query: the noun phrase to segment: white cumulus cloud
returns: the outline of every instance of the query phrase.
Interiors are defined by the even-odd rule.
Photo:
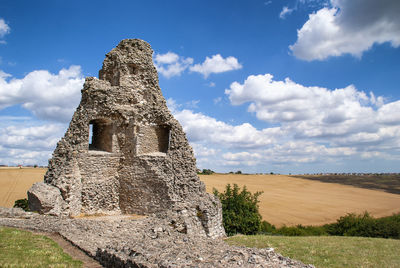
[[[192,63],[193,65],[193,59],[189,57],[190,58],[185,58],[176,54],[172,52],[168,52],[164,54],[156,54],[154,58],[154,62],[158,72],[167,78],[170,78],[174,76],[180,76]]]
[[[10,106],[19,105],[31,111],[38,118],[63,122],[68,122],[80,100],[80,94],[84,81],[80,66],[71,66],[67,69],[62,69],[57,74],[53,74],[46,70],[39,70],[30,72],[23,79],[12,78],[12,76],[0,70],[0,109]]]
[[[244,148],[252,148],[269,145],[275,141],[275,136],[279,134],[279,129],[273,128],[258,130],[249,123],[244,123],[240,125],[231,125],[208,116],[201,113],[196,113],[190,110],[183,109],[185,110],[174,111],[174,115],[182,125],[190,141],[197,142],[206,140],[212,143],[225,146],[225,147]]]
[[[0,19],[0,38],[4,37],[5,35],[9,33],[11,29],[10,28],[8,24],[3,20],[5,19]]]
[[[388,42],[395,48],[400,47],[400,5],[400,1],[394,0],[330,0],[331,7],[325,7],[310,15],[308,20],[297,33],[297,41],[290,48],[294,56],[300,59],[309,61],[314,60],[323,60],[331,56],[339,56],[345,54],[350,54],[356,57],[361,57],[362,53],[368,50],[375,44],[380,44]]]
[[[320,87],[308,87],[294,82],[288,78],[283,81],[274,81],[271,74],[249,76],[243,83],[235,82],[225,92],[233,105],[249,104],[248,111],[254,113],[258,119],[270,123],[279,124],[282,131],[288,135],[286,140],[299,141],[308,140],[313,142],[313,146],[321,150],[318,146],[322,146],[330,150],[343,149],[338,153],[345,153],[344,148],[352,153],[365,151],[382,152],[388,150],[394,152],[400,148],[400,101],[384,103],[382,96],[376,97],[373,93],[367,94],[351,85],[344,88],[332,90]],[[310,155],[316,154],[310,151]]]
[[[192,72],[197,72],[203,74],[204,78],[206,78],[212,73],[221,73],[233,70],[241,69],[242,66],[235,57],[231,56],[224,59],[220,54],[213,55],[212,57],[207,57],[203,63],[195,64],[193,58],[186,58],[177,54],[173,52],[168,52],[164,54],[156,54],[154,57],[154,62],[158,72],[166,78],[170,78],[175,76],[179,76],[188,69]],[[209,86],[213,87],[216,84],[211,82]]]
[[[0,163],[10,165],[16,165],[20,164],[25,165],[32,165],[36,164],[41,165],[47,165],[48,160],[51,156],[51,154],[60,138],[64,133],[66,126],[65,124],[53,123],[50,124],[34,122],[31,120],[4,127],[0,127]]]
[[[283,81],[274,81],[271,74],[250,76],[241,84],[237,82],[232,83],[229,89],[225,91],[233,105],[239,105],[250,101],[248,110],[255,113],[257,117],[261,120],[269,122],[298,122],[302,123],[306,122],[310,122],[309,128],[314,130],[316,126],[321,130],[331,126],[341,124],[342,126],[349,122],[360,121],[360,117],[364,117],[369,114],[373,113],[373,109],[369,106],[364,105],[364,103],[371,103],[370,99],[364,92],[358,91],[351,85],[345,88],[332,90],[319,87],[307,87],[296,83],[287,78]]]
[[[203,74],[206,79],[210,74],[215,73],[220,73],[229,71],[233,70],[237,70],[242,68],[242,66],[235,57],[231,56],[224,58],[219,54],[215,54],[211,58],[207,56],[204,62],[200,64],[196,64],[190,67],[191,72],[197,72]]]

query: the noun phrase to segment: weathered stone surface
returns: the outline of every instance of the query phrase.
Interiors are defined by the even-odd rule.
[[[27,193],[29,200],[29,209],[32,211],[36,211],[40,213],[52,215],[61,215],[61,210],[63,203],[60,190],[56,187],[46,184],[42,182],[38,182],[31,187]]]
[[[37,215],[38,214],[30,212],[26,212],[21,208],[8,208],[0,207],[0,217],[7,218],[13,218],[18,219],[25,218],[27,219],[33,217]]]
[[[49,169],[45,176],[44,182],[60,190],[62,198],[60,211],[62,215],[76,216],[82,214],[137,214],[148,215],[154,213],[163,218],[167,217],[187,233],[198,233],[211,237],[219,237],[225,234],[222,225],[221,205],[219,200],[205,191],[205,187],[196,174],[196,161],[182,128],[178,121],[174,119],[167,106],[158,84],[157,72],[152,61],[152,49],[148,43],[137,39],[127,39],[120,42],[118,46],[108,53],[99,72],[99,78],[87,77],[82,90],[82,99],[75,112],[65,135],[58,143],[49,164]],[[50,213],[44,210],[39,210],[44,213]],[[29,202],[34,202],[30,197]]]
[[[10,209],[0,209],[0,226],[9,226],[58,233],[101,263],[104,267],[234,267],[313,267],[280,255],[270,248],[260,249],[231,246],[227,245],[221,238],[212,239],[200,234],[186,235],[177,225],[171,224],[168,218],[162,219],[158,217],[149,216],[139,219],[132,219],[127,215],[119,215],[100,217],[77,218],[57,217],[37,214],[33,216],[27,212],[25,217],[20,210],[17,217]]]

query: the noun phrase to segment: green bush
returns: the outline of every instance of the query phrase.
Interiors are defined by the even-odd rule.
[[[276,227],[270,223],[264,220],[264,221],[261,222],[261,228],[260,233],[263,234],[275,234],[276,232]]]
[[[328,234],[323,226],[310,226],[296,225],[298,226],[294,226],[290,227],[284,226],[276,230],[275,234],[276,234],[287,236],[315,236],[328,235]]]
[[[214,173],[216,173],[210,169],[203,169],[201,173],[200,174],[206,175],[210,175]]]
[[[400,213],[391,216],[380,218],[374,218],[366,211],[363,215],[357,215],[353,213],[343,216],[338,219],[336,223],[325,225],[327,232],[332,235],[347,236],[375,237],[400,239]]]
[[[220,194],[217,189],[213,189],[214,195],[218,196],[222,203],[223,217],[223,225],[228,236],[234,235],[239,233],[242,234],[256,234],[260,232],[262,227],[261,222],[262,217],[260,216],[258,204],[259,202],[258,198],[263,192],[257,192],[253,194],[247,190],[245,185],[242,190],[237,184],[233,184],[233,189],[229,183],[224,192]]]
[[[23,209],[25,211],[29,211],[28,201],[25,197],[25,199],[21,199],[17,200],[14,202],[14,206],[12,207],[16,208],[18,207]]]
[[[363,213],[365,214],[357,215],[353,213],[348,214],[339,218],[336,223],[328,224],[321,226],[304,226],[300,225],[288,227],[286,226],[281,227],[274,230],[270,229],[271,230],[265,233],[287,236],[319,236],[324,235],[347,236],[371,237],[400,239],[400,213],[391,216],[380,218],[374,218],[367,212]]]
[[[320,236],[324,235],[347,236],[372,237],[385,238],[400,239],[400,213],[391,216],[380,218],[374,218],[367,212],[363,213],[365,214],[357,215],[353,213],[348,214],[339,218],[336,223],[328,224],[321,226],[305,226],[301,225],[293,226],[284,226],[277,228],[266,221],[262,221],[260,233],[273,235],[294,236]]]

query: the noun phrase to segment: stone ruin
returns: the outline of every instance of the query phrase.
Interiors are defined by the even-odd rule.
[[[135,214],[169,218],[172,225],[186,233],[204,234],[209,237],[220,237],[225,235],[222,225],[222,211],[220,201],[211,194],[206,193],[205,186],[199,179],[196,172],[196,160],[181,126],[168,109],[158,83],[158,75],[152,61],[153,51],[148,43],[137,39],[127,39],[120,42],[117,47],[107,54],[98,78],[90,77],[86,78],[82,91],[82,99],[73,116],[65,136],[59,141],[51,159],[43,182],[34,184],[28,192],[29,205],[32,210],[45,214],[61,216]]]

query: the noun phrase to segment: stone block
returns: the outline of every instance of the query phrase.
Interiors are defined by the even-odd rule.
[[[60,190],[58,188],[42,182],[39,182],[34,184],[28,191],[29,210],[36,211],[42,214],[55,215],[57,216],[61,214],[63,201]]]

